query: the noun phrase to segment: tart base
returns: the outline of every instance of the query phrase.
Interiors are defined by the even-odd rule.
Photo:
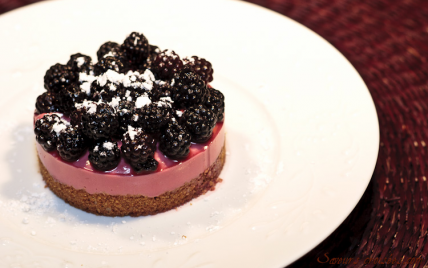
[[[221,181],[219,177],[221,171],[224,165],[226,156],[225,151],[225,146],[224,146],[215,162],[197,177],[173,191],[169,191],[156,197],[148,197],[141,195],[110,195],[103,193],[90,194],[83,189],[76,189],[73,187],[62,183],[53,178],[43,164],[39,158],[39,166],[43,179],[52,192],[69,204],[77,208],[93,214],[107,216],[138,216],[153,215],[170,210],[186,203],[210,190],[214,190],[217,183]]]

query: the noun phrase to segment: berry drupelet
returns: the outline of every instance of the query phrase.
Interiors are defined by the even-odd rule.
[[[36,139],[38,143],[42,146],[45,151],[51,151],[55,149],[57,144],[58,136],[59,132],[67,126],[62,122],[57,114],[45,114],[42,118],[38,119],[35,123],[34,133],[36,134]]]
[[[187,65],[191,66],[195,73],[199,75],[204,81],[206,83],[212,82],[213,80],[213,71],[212,66],[210,62],[203,58],[200,58],[196,56],[192,56],[191,58],[186,58],[183,60],[186,64]]]
[[[116,142],[106,140],[104,141],[100,141],[95,143],[90,147],[88,159],[94,168],[98,170],[103,171],[111,170],[117,167],[120,161],[120,151]]]
[[[187,157],[189,153],[189,149],[191,145],[191,136],[187,129],[183,126],[179,124],[175,118],[172,118],[170,122],[167,125],[162,131],[159,140],[159,149],[167,156],[174,159],[179,159]]]
[[[71,67],[67,65],[63,65],[58,63],[54,65],[50,67],[50,68],[46,73],[44,77],[44,86],[48,91],[49,92],[59,93],[59,91],[63,88],[68,86],[76,82],[77,82],[77,78]]]
[[[173,87],[173,99],[177,104],[178,106],[183,108],[187,106],[193,105],[205,102],[208,91],[205,83],[200,76],[196,74],[190,66],[184,66],[182,70],[177,74],[175,75]]]
[[[212,134],[214,128],[217,122],[217,116],[212,111],[201,104],[192,106],[185,110],[180,119],[182,120],[182,124],[188,129],[192,136],[192,142],[202,143],[208,141]]]
[[[82,108],[82,117],[81,117],[83,129],[83,134],[87,136],[88,138],[93,140],[108,139],[113,136],[114,136],[116,132],[119,125],[117,116],[114,109],[109,104],[101,102],[102,103],[95,103],[90,101],[86,101],[76,107],[78,108]]]
[[[179,72],[182,68],[183,67],[183,63],[179,56],[173,51],[169,50],[165,50],[163,51],[157,55],[153,62],[151,67],[154,73],[158,78],[158,79],[165,80],[169,80],[173,78],[175,74]]]
[[[135,129],[129,125],[127,132],[123,135],[122,142],[121,150],[123,156],[133,169],[138,173],[145,171],[152,171],[156,170],[158,163],[153,157],[156,150],[156,142],[154,138],[149,134],[145,132],[140,128]]]
[[[64,130],[59,133],[57,144],[57,149],[60,156],[63,160],[71,162],[78,160],[86,151],[86,142],[84,137],[80,129],[76,127],[69,125]]]

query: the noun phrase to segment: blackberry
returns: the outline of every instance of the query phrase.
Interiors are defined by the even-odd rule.
[[[189,149],[191,145],[191,136],[187,129],[181,125],[173,117],[171,120],[163,130],[161,133],[159,141],[159,148],[167,157],[178,159],[187,157],[189,153]]]
[[[191,58],[185,58],[184,61],[188,65],[192,67],[195,73],[199,75],[204,81],[206,83],[212,82],[213,80],[213,73],[212,64],[204,58],[200,58],[196,56],[192,56]]]
[[[152,172],[157,170],[158,165],[158,161],[151,157],[149,157],[146,161],[138,164],[134,167],[133,165],[134,170],[138,173],[145,172]]]
[[[169,50],[165,50],[158,54],[153,62],[151,67],[154,73],[157,77],[158,79],[165,80],[169,80],[173,78],[175,74],[179,72],[183,66],[183,63],[179,56],[173,51]]]
[[[172,115],[172,109],[166,105],[159,104],[158,102],[154,102],[144,106],[140,108],[135,108],[133,113],[134,115],[132,119],[131,124],[136,127],[141,127],[145,131],[149,133],[154,133],[159,132],[162,127],[165,126],[170,119]]]
[[[127,87],[123,87],[119,90],[118,95],[121,99],[122,100],[131,101],[135,102],[136,98],[140,97],[140,96],[144,95],[145,91],[146,90],[139,88]]]
[[[52,92],[44,92],[44,93],[38,96],[36,100],[36,104],[35,105],[38,113],[44,113],[59,112],[59,102],[56,94]]]
[[[150,53],[148,58],[147,59],[147,68],[150,68],[152,64],[156,58],[161,52],[158,46],[152,45],[150,45]]]
[[[102,59],[105,55],[109,54],[109,52],[112,52],[112,54],[115,52],[120,50],[120,46],[118,43],[109,41],[100,46],[99,50],[97,51],[97,55],[98,61]]]
[[[126,62],[122,62],[122,61],[116,58],[109,56],[99,60],[94,66],[94,73],[97,77],[98,76],[108,71],[108,70],[112,70],[119,73],[123,73],[127,71],[128,66],[127,66]]]
[[[60,132],[57,143],[57,149],[60,156],[63,160],[71,162],[78,160],[86,151],[86,143],[83,135],[80,129],[76,127],[69,125],[64,130]]]
[[[96,103],[89,101],[84,101],[83,104],[78,105],[77,109],[78,108],[82,107],[82,124],[83,128],[82,130],[84,135],[93,140],[108,139],[113,136],[116,132],[119,125],[117,116],[114,109],[106,103]]]
[[[84,101],[87,97],[86,93],[82,92],[78,86],[74,84],[62,89],[61,89],[58,95],[58,96],[60,103],[60,109],[65,115],[69,115],[75,108],[75,103],[79,103]]]
[[[134,66],[138,66],[144,64],[149,56],[150,54],[150,47],[147,38],[142,34],[136,32],[132,32],[124,41],[122,45],[122,49],[125,51],[128,58]]]
[[[146,61],[135,66],[134,67],[134,68],[139,70],[140,73],[144,72],[147,69],[152,69],[152,66],[154,61],[159,53],[161,52],[158,47],[153,45],[149,45],[150,49],[150,53]]]
[[[173,90],[170,84],[162,81],[163,82],[157,83],[159,84],[154,83],[152,90],[146,92],[152,101],[159,101],[161,97],[170,97],[172,100],[172,94]]]
[[[92,96],[91,98],[92,100],[97,102],[100,100],[107,102],[111,101],[113,97],[119,96],[122,85],[118,85],[112,82],[108,81],[102,86],[101,86],[97,80],[96,80],[92,82],[91,87]]]
[[[70,125],[71,125],[77,128],[82,129],[83,129],[83,125],[82,120],[83,109],[81,108],[80,108],[72,111],[69,117],[70,119]]]
[[[173,99],[177,104],[178,106],[183,108],[187,106],[203,103],[205,102],[208,91],[205,83],[193,70],[190,66],[185,66],[179,73],[175,75],[173,87]]]
[[[90,147],[88,159],[94,168],[98,170],[103,171],[111,170],[117,167],[120,161],[120,151],[116,142],[106,140],[97,142]]]
[[[122,89],[120,90],[118,95],[123,99],[121,100],[136,100],[138,97],[146,95],[151,90],[147,90],[148,84],[152,84],[153,82],[147,77],[137,72],[132,73],[128,72],[124,80],[125,80],[122,86]]]
[[[68,86],[76,82],[77,78],[71,67],[67,65],[63,65],[58,63],[54,65],[50,67],[50,68],[46,73],[44,77],[44,87],[50,92],[59,93],[59,91],[63,88]]]
[[[120,62],[124,63],[125,66],[130,67],[132,65],[125,52],[121,47],[120,45],[114,42],[105,42],[100,48],[97,52],[97,57],[99,62],[100,61],[104,58],[110,56],[119,60]]]
[[[140,128],[135,129],[129,125],[128,131],[123,135],[122,141],[122,145],[121,149],[123,156],[130,164],[133,169],[138,173],[144,171],[148,171],[153,170],[154,165],[154,161],[156,161],[156,168],[158,162],[153,159],[156,148],[156,142],[154,138],[149,134],[145,132]]]
[[[91,62],[92,61],[91,57],[80,53],[77,53],[70,56],[70,60],[66,64],[71,67],[72,70],[75,74],[77,78],[79,74],[80,73],[84,72],[82,73],[90,74],[93,68]]]
[[[59,132],[66,127],[64,123],[57,114],[45,114],[42,118],[38,119],[35,123],[34,133],[36,134],[36,139],[38,143],[42,146],[44,150],[48,151],[52,151],[56,148],[58,137]]]
[[[117,112],[116,111],[118,118],[119,126],[118,133],[119,135],[123,135],[128,129],[128,125],[132,124],[131,123],[131,119],[133,115],[132,112],[134,108],[134,102],[123,100],[124,101],[120,101],[118,107],[116,108]]]
[[[209,93],[207,99],[205,103],[205,106],[210,109],[216,114],[217,118],[217,122],[219,122],[223,121],[225,105],[224,102],[224,95],[219,91],[213,88],[208,88]]]
[[[208,141],[212,134],[212,132],[215,126],[217,121],[217,117],[214,112],[210,109],[201,104],[192,106],[185,110],[181,117],[182,123],[188,129],[192,136],[192,142],[202,143]]]

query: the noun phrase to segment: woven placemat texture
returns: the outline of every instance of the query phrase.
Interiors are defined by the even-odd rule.
[[[338,229],[317,247],[289,267],[428,267],[428,210],[428,186],[427,181],[428,159],[427,154],[428,132],[428,0],[249,0],[252,2],[283,14],[299,22],[313,30],[332,44],[352,63],[367,84],[374,101],[378,113],[380,128],[380,149],[377,164],[371,181],[367,190],[355,209]],[[31,0],[0,0],[0,14],[35,1]]]
[[[428,0],[272,0],[268,1],[254,0],[253,2],[281,13],[305,25],[323,37],[339,50],[353,65],[361,75],[368,87],[372,96],[378,113],[380,128],[380,150],[376,167],[367,191],[353,212],[335,232],[316,248],[296,262],[290,267],[424,267],[428,262],[428,238],[427,234],[428,222],[427,152],[428,134]]]

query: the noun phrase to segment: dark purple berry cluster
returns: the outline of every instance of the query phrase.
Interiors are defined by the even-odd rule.
[[[138,173],[155,171],[159,166],[154,154],[158,148],[166,156],[173,159],[182,159],[188,156],[192,142],[201,143],[208,141],[212,135],[216,123],[223,121],[224,111],[224,94],[208,85],[213,79],[213,71],[211,63],[200,57],[181,58],[174,50],[160,50],[157,46],[151,45],[142,33],[133,32],[121,44],[109,41],[101,45],[97,53],[97,62],[93,63],[91,57],[80,53],[72,54],[66,65],[56,64],[49,68],[44,77],[45,92],[36,98],[36,113],[41,114],[36,121],[34,130],[38,143],[47,151],[57,150],[60,157],[66,161],[76,161],[89,150],[88,160],[95,169],[102,171],[112,170],[116,168],[122,158]]]

